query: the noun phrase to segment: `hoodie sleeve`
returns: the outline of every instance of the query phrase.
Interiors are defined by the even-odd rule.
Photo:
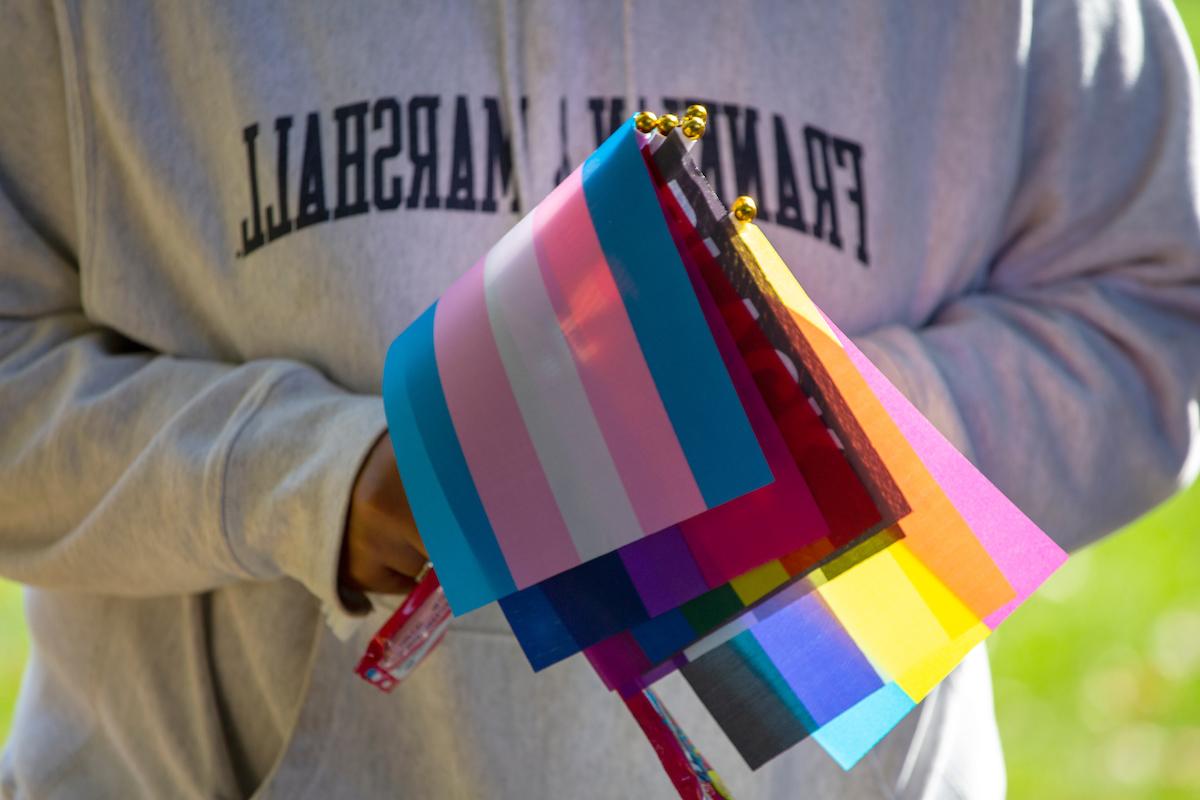
[[[228,364],[177,358],[149,351],[90,320],[81,306],[75,205],[63,65],[49,5],[32,3],[6,12],[4,46],[0,51],[0,358],[0,576],[35,586],[123,595],[152,595],[203,591],[234,581],[294,578],[337,611],[336,570],[348,500],[360,463],[386,426],[379,397],[351,395],[308,366],[284,360]]]
[[[889,326],[862,337],[862,349],[998,486],[1065,548],[1078,548],[1127,523],[1191,481],[1200,467],[1200,232],[1196,65],[1175,9],[1160,0],[1035,4],[1027,78],[1022,171],[985,284],[979,292],[949,300],[924,329]]]

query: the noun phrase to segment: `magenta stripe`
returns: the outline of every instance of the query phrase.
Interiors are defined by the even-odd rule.
[[[534,209],[534,237],[540,267],[561,328],[569,344],[590,403],[623,484],[645,533],[656,532],[705,510],[705,503],[660,397],[596,234],[583,192],[581,170],[576,170]]]
[[[438,305],[434,323],[434,346],[445,397],[468,466],[517,588],[524,588],[549,575],[563,571],[581,563],[527,431],[493,337],[484,292],[484,261],[480,261],[446,291]]]

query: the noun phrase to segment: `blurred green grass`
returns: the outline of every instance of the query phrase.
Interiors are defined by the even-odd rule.
[[[1104,800],[1177,800],[1200,797],[1200,488],[1199,484],[1128,528],[1072,558],[1058,574],[990,640],[998,716],[1003,734],[1011,797]],[[19,587],[0,581],[0,743],[6,739],[28,644],[22,620]],[[1177,4],[1196,46],[1200,39],[1200,0],[1181,0]]]
[[[998,719],[1003,736],[1011,797],[1104,800],[1147,798],[1169,800],[1200,797],[1200,483],[1125,530],[1073,556],[990,640]]]
[[[0,742],[6,741],[24,663],[27,656],[28,646],[21,607],[20,588],[12,583],[0,581]]]

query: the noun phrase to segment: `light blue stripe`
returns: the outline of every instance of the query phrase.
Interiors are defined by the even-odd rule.
[[[661,398],[706,503],[711,508],[770,483],[774,480],[717,348],[672,237],[637,139],[638,135],[630,119],[589,157],[583,167],[584,193],[597,235]]]
[[[383,379],[384,404],[397,464],[417,527],[455,614],[461,615],[516,590],[514,584],[483,509],[454,430],[437,371],[433,339],[434,304],[393,342],[386,358]]]
[[[850,769],[907,715],[917,706],[896,683],[888,683],[814,732],[813,737],[834,759],[844,769]]]

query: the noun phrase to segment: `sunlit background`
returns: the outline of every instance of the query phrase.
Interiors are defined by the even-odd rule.
[[[1026,606],[1017,612],[990,640],[998,715],[1003,734],[1011,797],[1095,800],[1146,798],[1169,800],[1200,797],[1200,488],[1199,484],[1122,532],[1075,556]],[[0,741],[6,739],[28,646],[22,618],[20,588],[0,581]],[[1195,46],[1200,39],[1200,0],[1180,0],[1178,4]]]

